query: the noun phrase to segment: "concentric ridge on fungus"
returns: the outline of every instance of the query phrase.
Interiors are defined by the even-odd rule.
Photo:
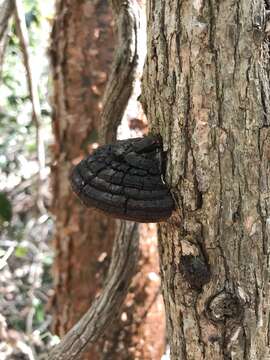
[[[78,165],[73,168],[70,178],[73,190],[81,200],[85,206],[98,209],[114,217],[129,220],[140,222],[158,222],[167,219],[171,214],[174,207],[174,203],[169,190],[162,178],[162,145],[159,137],[150,135],[146,137],[118,141],[114,144],[107,145],[99,147],[94,153],[81,161]]]

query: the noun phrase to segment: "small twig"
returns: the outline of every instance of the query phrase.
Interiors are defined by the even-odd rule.
[[[19,241],[15,241],[7,239],[3,239],[5,240],[0,240],[0,246],[7,247],[14,247],[14,248],[18,246],[23,247],[30,249],[33,253],[34,254],[36,255],[40,253],[40,251],[37,247],[36,245],[31,242],[27,240],[24,240],[20,242]]]
[[[15,246],[11,246],[6,252],[4,256],[0,258],[0,270],[2,270],[7,264],[7,262],[9,258],[13,253],[15,249]]]
[[[6,30],[2,37],[1,39],[0,37],[0,81],[2,80],[1,78],[3,65],[5,53],[8,40],[8,26],[7,26]]]
[[[22,2],[21,0],[14,0],[15,8],[15,17],[17,30],[21,48],[23,56],[24,63],[26,70],[27,80],[32,106],[32,113],[33,119],[36,129],[36,133],[37,153],[39,169],[39,180],[38,199],[38,203],[40,210],[44,211],[44,206],[41,199],[42,199],[40,192],[41,190],[41,182],[44,178],[45,162],[45,151],[44,140],[42,135],[41,126],[41,109],[38,91],[37,79],[35,77],[33,72],[34,66],[30,55],[29,46],[29,37],[26,25],[24,12]]]
[[[33,331],[33,322],[36,310],[34,305],[34,301],[36,297],[35,294],[35,289],[37,289],[40,285],[40,277],[43,271],[42,270],[42,266],[40,262],[39,260],[39,262],[35,262],[31,264],[28,280],[31,285],[31,287],[28,293],[29,299],[31,303],[31,308],[30,308],[26,318],[26,330],[27,334],[31,334]]]
[[[33,331],[33,321],[35,314],[35,308],[32,303],[31,307],[28,312],[26,318],[26,332],[29,336]],[[29,295],[30,301],[34,300],[33,299],[33,295]]]
[[[30,178],[26,179],[22,179],[21,182],[16,185],[11,189],[8,192],[9,196],[13,197],[20,193],[24,192],[27,188],[31,187],[32,185],[36,183],[36,182],[39,178],[39,171],[34,173],[33,173]],[[48,177],[50,173],[50,169],[49,166],[46,166],[43,172],[43,182],[45,182]]]
[[[46,330],[48,329],[52,321],[52,316],[48,316],[48,318],[38,327],[37,331],[41,334]],[[44,335],[40,337],[42,337],[47,334],[42,334]],[[49,332],[48,334],[50,334]]]
[[[30,346],[26,344],[26,343],[22,341],[18,341],[16,344],[16,346],[23,354],[27,356],[29,360],[35,360],[34,351],[34,349]]]
[[[0,240],[0,246],[5,247],[15,247],[19,244],[18,241],[16,241],[5,239],[7,240],[3,239],[5,240]]]

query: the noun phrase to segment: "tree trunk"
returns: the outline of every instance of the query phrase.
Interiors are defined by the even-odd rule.
[[[54,195],[53,210],[56,219],[55,223],[56,231],[54,242],[56,253],[54,265],[55,295],[53,304],[54,330],[61,338],[85,312],[101,287],[107,271],[114,233],[114,221],[94,211],[86,209],[72,193],[69,182],[69,172],[74,163],[78,162],[93,146],[97,139],[98,118],[101,107],[102,95],[105,87],[112,58],[114,41],[111,23],[112,17],[107,3],[103,1],[94,2],[90,1],[79,2],[67,0],[57,2],[56,16],[53,29],[51,53],[53,76],[54,95],[53,104],[53,121],[55,140],[54,152],[55,164],[53,168],[53,191]],[[96,347],[90,351],[93,359],[97,359],[103,348]],[[89,356],[85,353],[85,358],[90,358]]]
[[[269,80],[269,39],[265,31],[267,2],[253,0],[207,1],[148,0],[148,50],[144,78],[144,91],[143,102],[152,131],[162,135],[167,158],[166,178],[176,202],[176,214],[170,221],[159,228],[159,248],[171,359],[242,359],[265,360],[270,358],[270,343],[269,260],[270,248],[269,235],[270,229],[269,213],[270,209],[269,194],[270,123]]]
[[[114,43],[111,26],[112,18],[106,1],[86,1],[79,4],[75,1],[63,0],[58,2],[52,37],[51,55],[52,59],[54,96],[54,114],[53,118],[55,139],[53,177],[53,190],[54,194],[53,211],[56,217],[56,232],[54,243],[56,254],[54,269],[55,282],[54,311],[54,330],[61,338],[70,329],[87,310],[103,284],[110,257],[115,225],[114,221],[92,210],[87,210],[75,197],[71,192],[68,180],[68,175],[72,165],[78,162],[87,152],[93,148],[98,140],[99,118],[101,107],[101,101],[112,58],[112,47]],[[156,251],[156,232],[152,225],[145,225],[141,230],[140,258],[138,272],[132,284],[130,293],[119,316],[102,339],[84,355],[84,359],[144,359],[159,360],[164,350],[164,324],[162,299],[159,293],[158,261]]]

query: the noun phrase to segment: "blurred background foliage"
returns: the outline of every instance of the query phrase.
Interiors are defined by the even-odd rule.
[[[54,7],[54,1],[23,0],[25,17],[30,39],[30,53],[35,65],[32,71],[38,80],[39,94],[42,118],[42,133],[45,143],[46,158],[47,164],[41,185],[38,181],[38,167],[36,143],[36,131],[32,116],[32,107],[27,84],[26,73],[19,41],[13,16],[11,20],[0,83],[0,238],[0,359],[44,359],[47,350],[57,339],[50,334],[49,327],[51,320],[46,307],[52,293],[52,281],[50,273],[53,257],[49,244],[52,235],[53,221],[48,211],[50,202],[49,187],[49,180],[50,146],[52,142],[51,123],[49,64],[48,51]],[[45,205],[42,211],[37,205],[36,200],[38,190]]]

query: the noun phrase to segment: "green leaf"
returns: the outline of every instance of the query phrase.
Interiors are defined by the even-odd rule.
[[[29,140],[29,142],[25,144],[27,149],[30,153],[34,153],[36,150],[36,142],[34,141],[30,142]]]
[[[28,252],[28,249],[26,247],[18,246],[17,245],[15,252],[15,256],[19,258],[22,258],[26,256]]]
[[[12,217],[12,205],[11,203],[5,194],[0,192],[0,218],[4,221],[8,221],[9,223]]]
[[[41,323],[43,322],[45,318],[45,314],[43,305],[40,303],[35,306],[35,318],[37,322],[37,323]]]

